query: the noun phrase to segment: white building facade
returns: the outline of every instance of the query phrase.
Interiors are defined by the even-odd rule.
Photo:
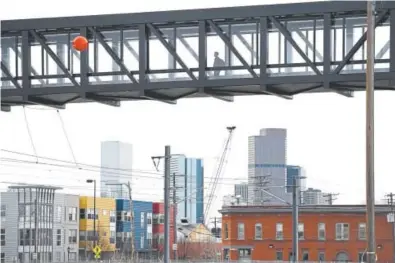
[[[109,197],[119,199],[129,199],[129,191],[127,185],[129,181],[132,182],[132,170],[133,148],[132,144],[116,141],[106,141],[101,143],[101,166],[100,187],[101,197]]]

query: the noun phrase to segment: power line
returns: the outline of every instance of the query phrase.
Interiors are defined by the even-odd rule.
[[[324,194],[323,197],[326,197],[329,204],[329,205],[333,205],[333,202],[338,198],[336,197],[340,194],[336,193],[326,193],[328,194]]]
[[[75,155],[69,138],[65,127],[65,124],[61,115],[59,111],[60,110],[57,110],[57,114],[60,120],[62,128],[64,134],[70,150],[72,156],[76,166],[78,167],[77,161]]]
[[[38,161],[37,152],[32,135],[26,112],[25,107],[23,107],[24,117],[25,122],[27,130],[31,145],[32,148],[35,156],[36,158],[37,163]]]

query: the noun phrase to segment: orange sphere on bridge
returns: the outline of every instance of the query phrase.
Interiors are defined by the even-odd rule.
[[[88,48],[89,42],[86,37],[80,36],[78,36],[73,40],[72,45],[73,43],[73,48],[79,51],[83,51],[87,49]]]

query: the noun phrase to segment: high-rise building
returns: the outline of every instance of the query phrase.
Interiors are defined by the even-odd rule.
[[[237,184],[235,184],[234,189],[234,196],[236,197],[240,197],[240,202],[242,202],[243,203],[248,201],[248,183],[244,182],[243,183]]]
[[[171,169],[171,188],[175,185],[176,189],[177,209],[177,223],[183,218],[187,218],[190,223],[204,223],[204,167],[202,159],[192,158],[188,158],[184,155],[176,155],[171,158],[170,171]],[[174,185],[173,178],[175,178],[175,183]]]
[[[308,189],[302,192],[302,204],[305,205],[329,205],[330,203],[328,199],[328,198],[325,197],[326,194],[321,191],[320,189],[308,188]]]
[[[286,182],[287,144],[287,133],[286,129],[274,128],[268,128],[266,129],[261,129],[259,136],[250,136],[248,140],[248,167],[249,203],[254,204],[284,205],[284,201],[289,202],[291,197],[286,191],[285,186]],[[279,197],[275,199],[273,196]]]
[[[131,172],[132,168],[133,148],[131,144],[121,142],[117,141],[106,141],[101,143],[101,175],[100,179],[101,183],[101,197],[109,197],[119,199],[129,199],[129,194],[127,185],[129,181],[131,182],[132,178],[132,174]],[[127,176],[130,175],[130,178]]]

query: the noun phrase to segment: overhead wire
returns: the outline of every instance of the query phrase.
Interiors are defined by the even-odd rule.
[[[38,161],[37,152],[32,135],[30,128],[30,127],[27,116],[25,106],[23,106],[24,119],[27,130],[31,145],[33,151],[36,158],[37,163]]]
[[[71,144],[70,140],[65,127],[65,124],[61,115],[59,111],[60,110],[57,110],[57,114],[60,120],[63,132],[65,137],[68,144],[69,149],[71,153],[71,154],[76,166],[78,167],[77,161],[74,153],[73,148]]]
[[[81,163],[77,163],[79,164],[78,170],[90,171],[95,172],[101,172],[109,175],[114,174],[117,176],[127,175],[125,176],[133,176],[137,173],[151,175],[158,175],[163,176],[163,173],[153,171],[137,169],[125,169],[108,167]],[[27,160],[23,159],[9,158],[4,157],[0,158],[1,161],[6,162],[22,163],[26,164],[35,165],[45,165],[69,169],[76,169],[74,163],[69,161],[53,158],[38,156],[39,159],[45,159],[61,163],[66,163],[66,164],[62,164],[47,162],[37,161],[39,162],[34,162]],[[0,150],[4,152],[33,157],[31,154],[23,153],[2,149]],[[239,182],[243,181],[242,179],[232,178],[222,178],[222,180],[236,181]],[[143,176],[147,178],[152,178],[159,179],[159,177],[147,176]],[[122,173],[114,172],[112,171],[122,171]],[[209,179],[212,177],[204,177],[204,179]],[[139,177],[143,177],[142,175],[136,175]],[[87,168],[85,167],[91,167],[94,169]],[[72,164],[74,165],[65,165],[67,164]]]

